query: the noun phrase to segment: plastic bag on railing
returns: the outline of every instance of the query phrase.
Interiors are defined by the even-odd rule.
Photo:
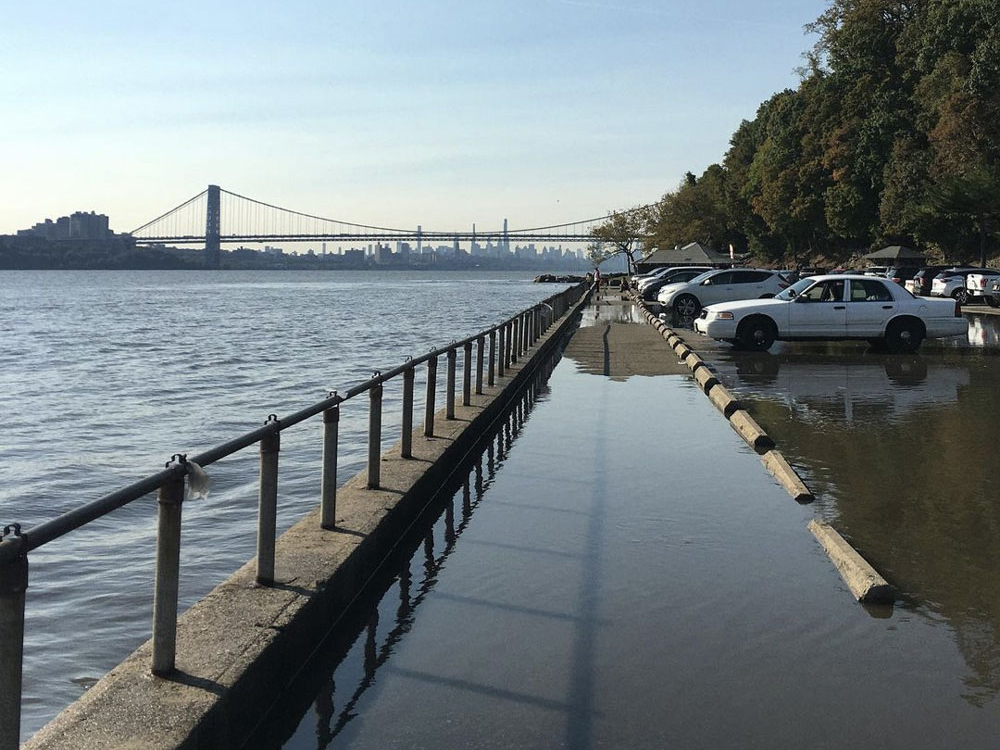
[[[201,466],[191,461],[187,461],[186,465],[188,468],[187,481],[185,495],[185,500],[194,500],[203,499],[207,497],[213,485],[213,481]]]

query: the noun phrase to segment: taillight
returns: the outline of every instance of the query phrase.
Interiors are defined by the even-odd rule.
[[[788,283],[780,281],[778,282],[779,288],[783,290],[789,286],[789,283]]]
[[[893,277],[892,280],[893,281],[898,284],[902,281],[901,277]]]

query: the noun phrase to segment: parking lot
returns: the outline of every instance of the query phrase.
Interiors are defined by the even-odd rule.
[[[1000,684],[1000,605],[994,593],[1000,585],[1000,560],[996,540],[1000,524],[1000,509],[995,502],[998,475],[993,443],[1000,420],[1000,343],[1000,318],[986,307],[970,306],[968,337],[925,341],[916,354],[894,355],[876,351],[864,342],[810,343],[777,342],[769,352],[744,352],[697,334],[674,321],[675,330],[705,359],[774,439],[817,496],[816,515],[835,525],[902,593],[904,615],[925,618],[951,628],[969,672],[963,679],[965,700],[980,706],[995,700]]]

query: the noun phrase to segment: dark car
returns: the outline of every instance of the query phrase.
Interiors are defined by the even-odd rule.
[[[952,267],[941,265],[929,266],[919,268],[911,279],[911,284],[906,285],[909,290],[914,294],[920,296],[929,296],[933,280],[938,273]]]
[[[902,286],[904,285],[907,280],[912,279],[919,269],[919,266],[900,266],[896,267],[890,267],[885,274],[885,277]]]
[[[649,301],[656,301],[659,290],[667,284],[679,282],[688,281],[708,270],[712,270],[711,266],[700,266],[698,267],[681,267],[673,268],[666,272],[656,280],[647,284],[642,290],[642,299]]]

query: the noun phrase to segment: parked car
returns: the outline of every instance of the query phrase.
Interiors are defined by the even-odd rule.
[[[750,300],[708,305],[693,325],[698,333],[752,350],[766,350],[777,340],[831,340],[854,339],[866,340],[875,346],[885,346],[892,351],[907,352],[916,350],[924,338],[967,335],[968,321],[961,315],[961,306],[957,301],[917,298],[898,285],[884,279],[854,274],[837,274],[802,279],[770,300]]]
[[[658,268],[655,272],[639,277],[635,282],[636,289],[641,291],[648,285],[669,277],[677,270],[677,267],[671,267]],[[700,267],[702,271],[711,269],[710,265]]]
[[[661,288],[657,298],[663,309],[671,309],[679,317],[694,318],[705,305],[742,299],[772,297],[788,286],[788,283],[780,273],[769,269],[733,268],[729,269],[708,271],[686,282],[668,284]]]
[[[948,266],[934,265],[936,266],[927,266],[919,268],[912,279],[908,280],[904,285],[906,289],[915,295],[922,296],[926,296],[930,294],[932,283],[935,276],[941,271],[946,270]]]
[[[912,279],[919,269],[917,266],[898,266],[896,267],[890,267],[886,272],[885,277],[903,286],[907,280]]]
[[[979,271],[969,274],[966,279],[966,287],[969,297],[982,297],[992,307],[996,307],[1000,306],[1000,298],[993,295],[991,291],[993,283],[1000,280],[1000,270],[995,269],[991,269],[987,271]]]
[[[678,267],[672,268],[666,273],[655,279],[649,280],[639,287],[640,294],[644,300],[651,301],[656,300],[659,290],[667,284],[688,281],[701,274],[713,269],[708,266],[695,266],[693,267]]]
[[[988,269],[967,267],[956,267],[947,269],[938,273],[931,285],[931,296],[952,297],[962,304],[966,304],[969,299],[969,293],[966,285],[969,274],[992,270]]]
[[[649,272],[632,276],[631,279],[632,284],[637,287],[643,282],[648,280],[657,278],[672,269],[668,266],[657,268]]]
[[[887,272],[890,270],[890,267],[880,266],[868,266],[862,271],[863,275],[876,276],[885,277]]]

